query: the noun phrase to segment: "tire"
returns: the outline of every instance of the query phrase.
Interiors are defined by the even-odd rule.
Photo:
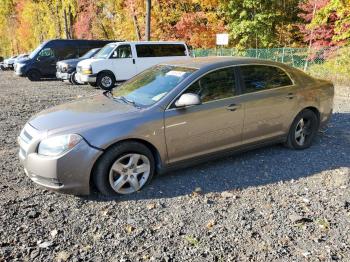
[[[312,111],[308,109],[305,109],[297,115],[292,124],[289,131],[286,143],[285,144],[288,148],[299,150],[305,149],[311,146],[312,142],[316,135],[318,131],[319,127],[319,120],[316,114]]]
[[[93,181],[96,188],[100,193],[106,196],[113,196],[123,194],[129,194],[138,191],[147,185],[151,180],[155,171],[155,162],[153,154],[148,147],[141,143],[135,142],[122,142],[111,147],[102,155],[96,164],[93,173]]]
[[[113,74],[108,72],[102,72],[97,76],[97,80],[96,82],[99,87],[104,90],[110,90],[114,87],[116,82],[115,78]]]
[[[76,72],[74,72],[70,75],[70,79],[69,80],[71,84],[76,85],[81,85],[81,83],[77,82],[75,76],[76,76]]]
[[[29,72],[28,70],[27,76],[30,81],[40,81],[41,77],[41,73],[37,70],[30,70]]]

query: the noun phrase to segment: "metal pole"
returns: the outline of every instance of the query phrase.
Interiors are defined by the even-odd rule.
[[[150,29],[151,24],[150,26],[151,20],[151,0],[146,0],[146,28],[145,35],[146,41],[150,41],[150,30],[151,28]]]

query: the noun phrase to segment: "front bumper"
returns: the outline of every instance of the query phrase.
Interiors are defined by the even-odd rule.
[[[76,78],[78,82],[83,83],[96,83],[96,76],[95,74],[89,75],[82,74],[79,72],[76,73]]]
[[[25,72],[24,71],[24,67],[26,66],[20,66],[16,65],[15,70],[15,74],[18,76],[26,76]]]
[[[24,130],[18,139],[20,146],[19,158],[24,167],[25,172],[32,181],[48,189],[64,193],[79,195],[86,195],[90,193],[90,176],[93,165],[102,152],[88,145],[88,143],[84,140],[80,141],[74,148],[63,154],[55,157],[38,155],[36,151],[42,136],[39,135],[36,137],[32,135],[34,128],[27,124]],[[28,137],[32,137],[28,143]]]
[[[58,79],[65,80],[70,80],[71,74],[67,72],[56,72],[56,76]]]

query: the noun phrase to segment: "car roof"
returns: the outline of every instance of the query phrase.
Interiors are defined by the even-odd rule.
[[[225,57],[212,56],[208,57],[201,57],[186,59],[181,59],[168,62],[163,64],[176,66],[189,67],[199,69],[209,69],[223,67],[227,66],[251,64],[257,64],[270,65],[277,66],[285,68],[284,64],[272,61],[261,59],[242,57]]]
[[[118,43],[127,44],[183,44],[184,46],[185,42],[181,41],[125,41],[121,42],[115,41],[117,42],[112,42],[108,44],[120,44]]]

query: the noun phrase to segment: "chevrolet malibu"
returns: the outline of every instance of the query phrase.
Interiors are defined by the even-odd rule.
[[[279,63],[247,58],[222,58],[213,57],[181,60],[155,66],[139,74],[112,91],[107,91],[102,94],[58,106],[41,112],[30,120],[24,127],[18,139],[20,147],[19,156],[26,173],[35,183],[53,190],[80,195],[89,194],[93,187],[104,195],[129,194],[139,190],[149,183],[154,174],[228,154],[275,143],[283,143],[290,148],[298,150],[308,148],[315,137],[320,126],[325,124],[330,118],[332,111],[334,88],[330,82],[313,78],[298,70]]]

